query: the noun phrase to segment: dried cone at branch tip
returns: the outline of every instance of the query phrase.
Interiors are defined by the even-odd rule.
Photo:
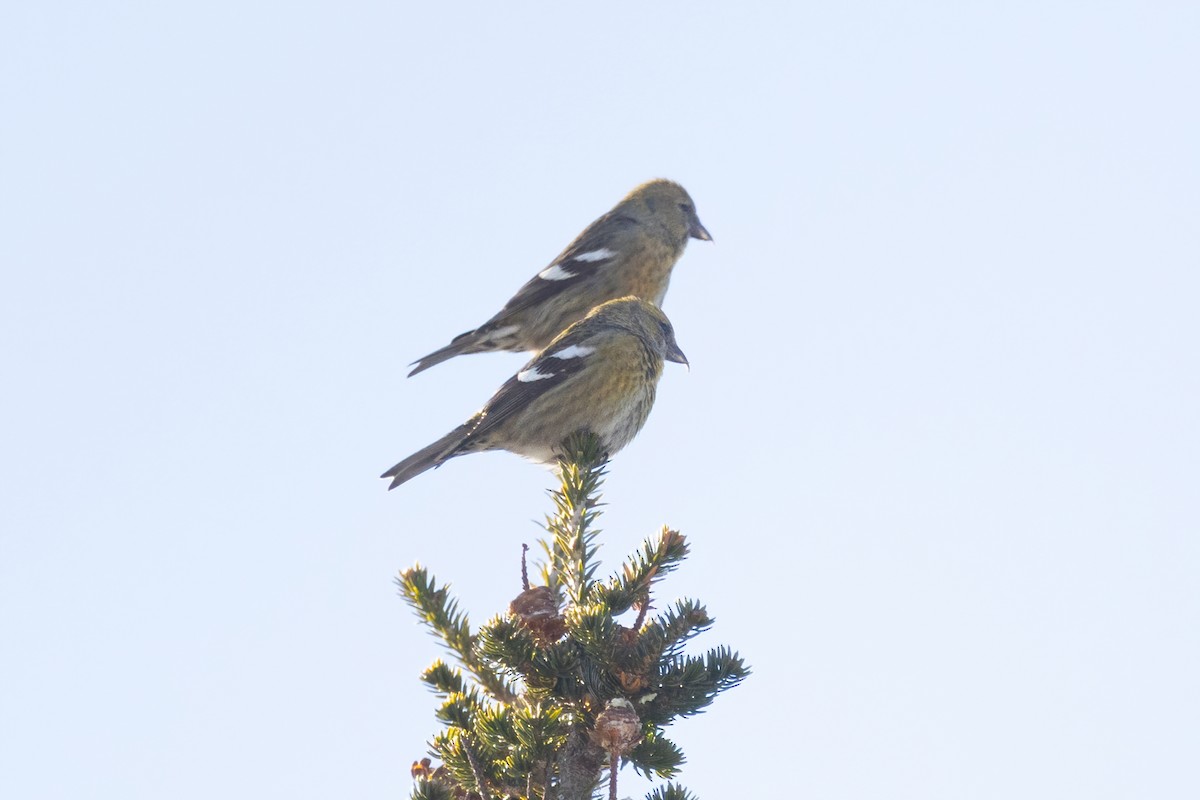
[[[615,698],[609,701],[604,711],[597,717],[595,727],[591,735],[594,743],[611,753],[622,755],[627,754],[641,740],[641,723],[632,703],[624,698]]]
[[[447,783],[448,779],[446,766],[443,764],[433,769],[431,759],[426,757],[418,761],[414,761],[411,766],[410,773],[414,781],[435,782]],[[454,787],[454,796],[460,798],[466,797],[458,787]]]
[[[677,344],[671,323],[658,307],[634,296],[603,303],[565,330],[513,377],[506,381],[481,410],[453,431],[392,467],[380,477],[391,479],[390,489],[459,455],[502,449],[545,464],[556,460],[565,439],[578,432],[593,432],[607,458],[612,456],[632,440],[650,415],[665,360],[687,365],[687,359]]]
[[[409,376],[461,354],[496,351],[537,351],[545,347],[564,329],[604,302],[633,294],[661,306],[667,290],[672,269],[685,250],[689,238],[711,241],[711,237],[699,220],[693,201],[681,185],[659,178],[638,187],[583,231],[552,263],[527,282],[496,315],[476,329],[459,335],[448,345],[419,360]]]
[[[543,644],[550,644],[560,639],[566,630],[565,620],[559,613],[553,592],[548,586],[538,586],[525,590],[510,603],[509,612]]]
[[[639,631],[635,628],[630,628],[617,624],[615,628],[614,643],[616,650],[618,666],[614,668],[614,673],[623,691],[630,695],[636,695],[649,686],[648,665],[637,663],[631,660],[631,653],[638,641]]]
[[[618,623],[615,626],[614,640],[617,647],[621,649],[631,649],[636,645],[639,631],[636,629],[623,626]]]

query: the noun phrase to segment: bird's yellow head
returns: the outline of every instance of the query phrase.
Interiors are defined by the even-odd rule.
[[[673,326],[661,309],[645,300],[632,295],[607,302],[595,308],[587,315],[586,320],[596,324],[618,328],[638,336],[660,357],[666,360],[687,365],[689,362],[677,343]]]
[[[672,239],[685,243],[688,237],[709,241],[713,238],[699,220],[694,202],[682,186],[672,181],[664,179],[655,179],[637,187],[618,204],[614,212],[629,216],[643,224],[663,228]]]

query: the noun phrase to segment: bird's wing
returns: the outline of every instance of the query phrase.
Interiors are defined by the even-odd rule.
[[[589,359],[596,350],[594,338],[588,330],[573,332],[564,336],[528,363],[515,375],[503,384],[478,414],[478,421],[469,435],[473,438],[485,436],[519,411],[529,407],[540,398],[568,381],[587,366]]]
[[[628,216],[604,216],[587,228],[548,266],[523,285],[494,318],[498,322],[515,313],[541,304],[588,281],[600,271],[626,255],[637,222]]]

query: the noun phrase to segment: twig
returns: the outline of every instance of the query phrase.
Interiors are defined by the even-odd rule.
[[[645,618],[650,607],[649,595],[639,604],[639,610],[632,629],[635,632],[639,632],[644,624]]]
[[[523,543],[522,545],[521,568],[522,589],[526,590],[530,589],[527,567],[527,553],[529,549],[528,545]]]
[[[466,755],[477,784],[476,788],[482,800],[487,800],[490,796],[486,790],[486,782],[481,768],[468,742],[464,737],[463,742],[463,749]]]

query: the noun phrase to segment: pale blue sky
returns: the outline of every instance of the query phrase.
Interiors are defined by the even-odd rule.
[[[517,354],[461,358],[407,381],[406,364],[486,318],[584,226],[640,181],[662,175],[685,184],[716,241],[688,247],[665,303],[693,369],[668,368],[648,428],[612,465],[602,554],[610,567],[664,522],[683,529],[695,554],[664,591],[701,597],[719,622],[698,645],[732,644],[754,667],[752,679],[670,733],[691,757],[681,779],[703,798],[1159,798],[1200,796],[1200,540],[1200,321],[1200,8],[1186,3],[690,4],[115,3],[37,2],[0,9],[0,332],[0,492],[0,797],[17,798],[399,797],[409,792],[408,764],[423,754],[436,703],[415,677],[439,652],[395,594],[392,576],[418,559],[454,586],[477,622],[502,609],[517,590],[520,543],[534,541],[550,475],[508,454],[465,457],[388,494],[376,474],[464,419],[523,361]]]

